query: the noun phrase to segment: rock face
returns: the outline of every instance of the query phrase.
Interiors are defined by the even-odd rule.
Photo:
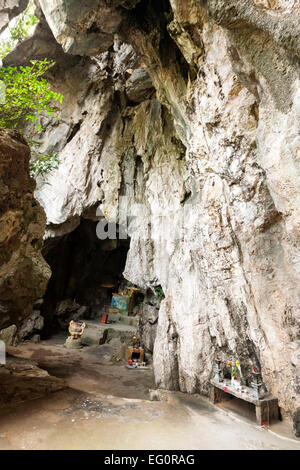
[[[253,367],[260,368],[267,388],[278,398],[283,413],[292,414],[300,405],[297,351],[299,347],[299,180],[299,131],[300,105],[299,82],[299,7],[292,1],[233,0],[227,1],[173,0],[169,1],[113,2],[104,10],[103,21],[112,12],[106,29],[101,17],[102,0],[86,2],[87,10],[78,10],[71,1],[57,0],[52,3],[40,0],[43,11],[55,37],[68,53],[87,55],[74,68],[62,67],[56,72],[55,85],[66,95],[59,122],[45,122],[44,150],[55,149],[60,154],[61,166],[49,178],[49,184],[40,189],[38,196],[47,214],[49,236],[56,237],[72,231],[83,217],[95,219],[97,205],[111,222],[116,220],[119,196],[125,197],[131,212],[128,229],[131,241],[124,275],[127,279],[146,289],[161,286],[166,297],[161,303],[154,349],[154,364],[156,383],[160,388],[206,393],[216,353],[224,359],[238,359],[247,378]],[[87,36],[90,27],[93,41]]]
[[[47,19],[50,27],[57,40],[61,43],[65,51],[72,54],[89,55],[96,55],[100,52],[106,51],[114,43],[114,35],[120,28],[122,21],[122,11],[116,8],[119,6],[130,8],[135,6],[140,0],[115,0],[111,3],[104,0],[88,0],[83,3],[76,0],[57,0],[50,2],[46,0],[41,0],[40,4]],[[115,8],[111,8],[112,4]]]
[[[36,26],[32,35],[19,42],[18,46],[13,49],[10,54],[3,58],[3,63],[4,67],[11,66],[28,64],[33,57],[37,60],[42,60],[46,57],[49,59],[54,59],[58,67],[62,62],[64,66],[73,66],[80,58],[66,54],[63,51],[62,46],[55,41],[53,34],[45,19],[41,9],[36,3],[37,7],[35,11],[35,16],[39,18],[39,22]]]
[[[142,306],[141,311],[141,318],[139,324],[139,334],[141,338],[143,338],[146,349],[152,353],[153,353],[155,341],[157,333],[157,326],[159,313],[160,303],[153,295],[150,299],[145,299]]]
[[[42,241],[46,221],[44,212],[33,196],[35,181],[29,177],[29,166],[30,151],[25,141],[17,132],[0,129],[0,244],[1,249],[0,262],[0,329],[13,324],[17,325],[32,312],[33,301],[44,294],[50,275],[50,270],[41,255]]]
[[[0,0],[0,33],[4,30],[12,19],[24,11],[27,6],[29,2],[29,0]]]

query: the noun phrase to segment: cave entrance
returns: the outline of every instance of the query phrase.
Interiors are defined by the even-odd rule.
[[[51,239],[46,242],[43,254],[52,271],[52,275],[44,299],[41,312],[45,320],[42,336],[46,338],[60,329],[66,329],[66,324],[72,317],[72,309],[76,313],[81,307],[84,317],[93,318],[110,305],[112,292],[117,291],[126,282],[122,274],[125,267],[130,240],[99,240],[96,233],[97,222],[83,219],[78,227],[72,232],[59,238]]]
[[[77,228],[68,234],[46,241],[43,253],[53,272],[43,299],[37,299],[31,316],[26,319],[25,335],[16,347],[11,348],[12,357],[8,359],[9,374],[0,374],[1,384],[5,381],[5,387],[2,395],[4,402],[34,399],[51,395],[50,402],[56,391],[59,400],[70,400],[70,415],[87,412],[91,394],[99,393],[107,396],[142,399],[147,397],[149,389],[154,389],[151,351],[145,353],[144,343],[140,334],[139,327],[143,306],[144,296],[143,289],[128,282],[123,276],[129,248],[129,240],[100,240],[97,236],[97,221],[84,219]],[[102,409],[102,404],[98,402],[92,405],[92,411]],[[129,363],[129,352],[137,353]],[[134,376],[136,368],[142,368],[143,372],[138,372]]]

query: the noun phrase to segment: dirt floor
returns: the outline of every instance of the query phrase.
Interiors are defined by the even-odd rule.
[[[31,359],[52,376],[65,380],[65,388],[45,395],[40,398],[29,400],[16,404],[12,401],[0,409],[0,449],[85,449],[120,450],[147,449],[151,450],[176,449],[184,450],[207,449],[300,449],[300,441],[293,437],[290,431],[290,423],[281,422],[276,424],[269,430],[256,427],[246,415],[239,418],[230,411],[219,410],[202,397],[177,393],[168,394],[164,401],[149,401],[149,390],[154,387],[152,370],[128,370],[122,363],[112,364],[110,360],[114,348],[110,345],[87,347],[81,350],[72,350],[63,348],[64,336],[57,336],[51,340],[35,344],[28,342],[8,351],[12,356]]]

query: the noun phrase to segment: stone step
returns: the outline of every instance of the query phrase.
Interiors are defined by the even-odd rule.
[[[118,323],[110,324],[101,324],[99,320],[89,320],[85,322],[86,326],[84,333],[82,337],[82,345],[96,345],[103,344],[109,341],[113,338],[120,338],[121,342],[125,342],[131,338],[135,334],[137,329],[136,325],[131,325]]]
[[[82,344],[87,346],[104,344],[106,340],[108,331],[104,328],[100,329],[101,328],[94,328],[90,327],[87,325],[83,334],[81,338],[81,342]]]
[[[139,325],[140,317],[139,315],[134,316],[130,316],[123,314],[114,312],[114,313],[107,311],[104,310],[93,320],[100,323],[101,325],[101,318],[103,314],[109,315],[108,316],[108,322],[113,323],[118,323],[132,325],[137,326]]]
[[[123,315],[119,313],[108,313],[108,321],[111,322],[125,324],[129,325],[138,326],[140,318],[139,316],[131,316]]]

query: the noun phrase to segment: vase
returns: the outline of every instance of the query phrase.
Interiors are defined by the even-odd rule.
[[[77,321],[77,322],[72,320],[69,325],[69,332],[71,336],[72,339],[80,339],[83,334],[86,324],[83,322]]]
[[[67,339],[64,345],[67,348],[79,349],[82,347],[81,338],[83,334],[86,324],[80,321],[76,322],[72,320],[69,325],[69,331],[70,335]]]

